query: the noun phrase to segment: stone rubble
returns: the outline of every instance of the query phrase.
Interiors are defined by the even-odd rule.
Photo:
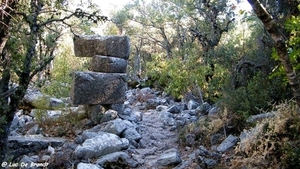
[[[200,104],[196,107],[187,104],[198,104],[193,102],[181,103],[160,101],[158,105],[150,109],[144,109],[143,105],[148,104],[147,100],[139,100],[140,89],[131,89],[126,92],[126,100],[123,105],[109,106],[101,105],[73,107],[69,109],[75,112],[80,112],[85,109],[96,118],[99,113],[103,115],[107,112],[116,112],[118,116],[111,116],[103,121],[94,119],[93,127],[79,132],[74,140],[64,139],[59,138],[59,141],[55,141],[55,138],[42,136],[42,130],[40,136],[31,135],[29,131],[27,136],[23,136],[20,128],[30,124],[34,124],[35,115],[34,113],[30,116],[22,114],[22,111],[16,113],[15,119],[11,127],[10,146],[10,153],[19,156],[14,158],[25,161],[41,162],[44,160],[52,161],[66,158],[73,163],[68,166],[75,165],[75,168],[108,168],[113,166],[116,168],[134,168],[141,169],[148,168],[161,169],[171,167],[179,169],[190,168],[213,168],[219,163],[224,153],[231,150],[236,145],[239,138],[231,135],[226,138],[221,134],[216,134],[211,137],[211,141],[216,148],[207,149],[203,146],[199,146],[195,151],[192,147],[197,147],[195,134],[185,134],[186,149],[179,146],[178,139],[178,130],[183,126],[193,122],[202,116],[209,116],[207,115],[192,113],[204,107],[212,107],[207,112],[214,108],[206,103],[204,106]],[[150,99],[161,100],[165,99],[159,94],[148,88],[141,91],[152,95]],[[35,124],[27,131],[39,129]],[[43,156],[36,156],[41,151],[45,152]],[[52,168],[58,165],[64,165],[63,164],[50,164]],[[31,145],[30,150],[22,148]],[[113,110],[114,106],[118,111]],[[14,141],[17,137],[19,141]],[[132,100],[131,104],[127,101]],[[93,162],[89,160],[94,158]]]

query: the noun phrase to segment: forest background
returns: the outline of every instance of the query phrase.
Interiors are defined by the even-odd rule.
[[[16,0],[1,0],[0,53],[0,112],[1,138],[6,138],[8,129],[14,113],[18,109],[28,87],[39,87],[44,93],[58,97],[68,97],[72,78],[71,74],[76,70],[87,70],[89,59],[74,58],[72,38],[75,34],[94,34],[98,26],[105,24],[103,31],[105,35],[125,35],[131,38],[131,54],[128,68],[129,84],[132,88],[138,85],[143,87],[148,86],[161,90],[179,100],[183,98],[185,94],[190,92],[197,96],[200,102],[206,101],[219,107],[228,112],[228,116],[236,123],[237,130],[242,131],[245,119],[249,116],[272,110],[287,100],[292,104],[299,105],[300,95],[299,87],[300,53],[300,23],[299,12],[300,8],[298,0],[278,0],[260,1],[248,0],[254,10],[239,9],[240,1],[190,0],[155,0],[151,1],[135,0],[128,3],[122,8],[111,13],[111,17],[103,16],[97,5],[91,2],[79,3],[77,7],[72,0],[32,0],[28,1]],[[4,144],[6,139],[1,139]]]

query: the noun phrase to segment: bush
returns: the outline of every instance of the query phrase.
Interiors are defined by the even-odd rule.
[[[38,121],[39,126],[43,129],[44,133],[50,136],[56,137],[60,137],[65,136],[65,137],[74,138],[76,135],[76,130],[78,130],[82,129],[87,126],[83,123],[80,121],[88,117],[86,113],[81,113],[73,112],[69,109],[65,109],[61,115],[57,118],[44,118],[43,121]]]
[[[216,69],[212,72],[211,68],[198,56],[192,56],[185,60],[180,59],[182,58],[176,57],[168,60],[164,59],[160,56],[154,56],[152,62],[147,63],[147,75],[150,79],[150,85],[154,86],[163,90],[177,99],[182,99],[184,93],[191,91],[198,94],[200,89],[204,98],[204,100],[208,100],[212,102],[216,102],[217,98],[213,98],[219,94],[226,78],[225,68],[218,64],[215,64]],[[206,80],[206,74],[213,74],[213,78],[208,82]]]
[[[278,106],[277,115],[273,118],[264,120],[264,121],[257,123],[256,127],[261,128],[261,129],[257,136],[253,137],[247,141],[246,139],[243,143],[243,146],[240,145],[236,147],[236,156],[232,162],[231,168],[241,168],[242,166],[246,168],[281,168],[285,169],[292,168],[299,168],[300,160],[300,153],[299,149],[300,143],[299,141],[300,137],[300,120],[299,107],[292,103],[286,103]]]
[[[75,57],[73,53],[72,55],[73,48],[72,50],[70,46],[66,46],[62,48],[62,52],[57,55],[54,60],[54,67],[51,73],[50,79],[52,80],[49,83],[42,87],[42,92],[46,94],[60,98],[61,97],[68,97],[70,93],[72,77],[72,73],[75,71],[78,71],[87,69],[89,60],[85,58],[81,58]]]
[[[46,97],[42,97],[40,98],[36,101],[34,103],[35,109],[36,107],[35,112],[35,119],[37,123],[41,123],[42,124],[47,117],[47,110],[50,106],[49,98]]]
[[[227,111],[219,112],[220,113],[216,116],[212,117],[201,117],[196,121],[186,125],[182,127],[179,131],[179,140],[181,144],[185,145],[186,143],[185,139],[186,135],[191,134],[195,135],[195,141],[199,143],[197,144],[194,145],[196,146],[202,145],[206,147],[210,147],[212,146],[211,141],[211,136],[217,133],[219,133],[225,136],[230,133],[226,131],[229,126],[228,125],[232,119],[227,115],[229,115]]]
[[[255,115],[265,111],[271,110],[273,105],[279,102],[283,99],[287,98],[287,97],[291,92],[284,86],[282,82],[276,79],[271,79],[266,75],[261,72],[257,72],[245,85],[237,88],[234,88],[229,81],[226,88],[224,88],[223,96],[222,100],[223,106],[227,108],[230,112],[234,112],[238,113],[247,118],[251,115]]]

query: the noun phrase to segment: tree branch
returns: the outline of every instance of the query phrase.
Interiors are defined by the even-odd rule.
[[[280,29],[280,28],[272,18],[272,17],[268,12],[262,5],[258,0],[248,0],[254,11],[263,23],[267,30],[270,34],[275,43],[275,47],[280,60],[283,66],[290,85],[293,91],[294,96],[297,103],[300,107],[300,86],[299,79],[296,74],[291,63],[287,50],[286,43],[286,39],[285,35]]]

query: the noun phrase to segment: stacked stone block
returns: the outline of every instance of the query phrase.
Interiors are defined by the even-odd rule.
[[[111,104],[122,104],[125,100],[125,92],[127,84],[127,77],[126,73],[127,63],[129,57],[130,49],[129,38],[126,36],[109,36],[87,35],[78,36],[78,34],[74,39],[74,49],[76,57],[92,57],[90,65],[90,71],[86,72],[75,72],[74,75],[71,91],[71,99],[74,105],[95,105],[100,104],[104,105]]]

